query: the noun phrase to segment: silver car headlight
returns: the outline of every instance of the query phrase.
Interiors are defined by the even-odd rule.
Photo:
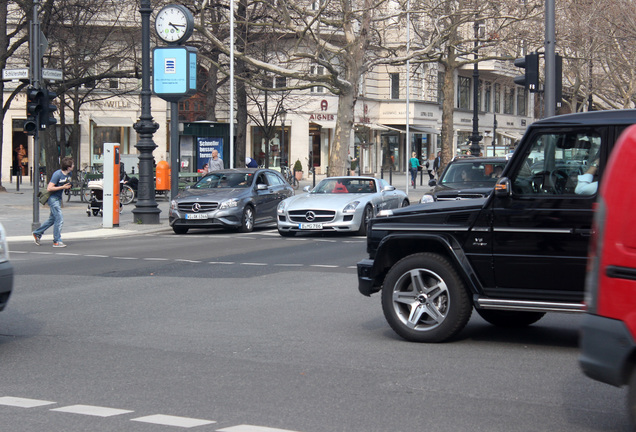
[[[224,209],[233,208],[238,206],[239,200],[237,199],[230,199],[225,201],[224,201],[219,205],[219,209]]]
[[[178,208],[177,202],[174,200],[172,200],[170,205],[170,209],[175,210]]]
[[[426,195],[423,195],[420,201],[420,203],[431,203],[435,201],[432,195],[428,194],[424,194]]]
[[[284,200],[280,202],[277,207],[277,213],[280,214],[284,214],[285,212],[286,204]]]
[[[1,223],[0,225],[0,262],[4,262],[9,260],[9,254],[7,238],[6,233]]]
[[[343,212],[344,213],[354,213],[355,211],[355,210],[360,203],[359,201],[354,201],[349,203],[344,207]]]

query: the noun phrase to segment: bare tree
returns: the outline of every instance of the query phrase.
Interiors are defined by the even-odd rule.
[[[68,108],[73,116],[68,122],[65,109],[59,109],[59,124],[52,129],[44,146],[46,157],[47,174],[51,174],[59,163],[59,159],[67,150],[77,161],[79,167],[80,153],[80,112],[83,105],[92,102],[102,101],[117,96],[124,96],[138,91],[137,80],[139,76],[138,51],[138,24],[133,19],[136,15],[132,5],[115,4],[110,0],[55,0],[45,11],[42,27],[49,41],[51,48],[44,60],[47,66],[62,69],[64,73],[64,81],[52,87],[58,93],[60,108]]]
[[[4,69],[7,65],[7,60],[23,47],[28,41],[28,33],[24,32],[28,24],[26,17],[30,4],[27,2],[16,2],[2,1],[0,4],[0,69]],[[9,108],[17,93],[25,87],[23,83],[12,92],[3,105],[0,120],[0,192],[7,190],[2,186],[2,159],[4,143],[2,138],[4,135],[4,121],[5,115]],[[10,6],[14,15],[10,27],[8,21],[8,11]],[[0,82],[0,90],[4,95],[4,82]],[[16,16],[19,12],[20,16]]]

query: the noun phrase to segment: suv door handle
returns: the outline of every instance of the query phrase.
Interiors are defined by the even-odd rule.
[[[589,228],[581,228],[577,229],[574,229],[574,233],[579,234],[586,237],[592,236],[591,235],[592,230]]]

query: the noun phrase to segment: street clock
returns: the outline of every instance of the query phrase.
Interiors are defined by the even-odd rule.
[[[159,38],[169,44],[179,44],[184,42],[192,35],[194,28],[194,19],[192,14],[188,8],[182,5],[174,4],[169,4],[162,8],[157,14],[155,22],[155,29]]]

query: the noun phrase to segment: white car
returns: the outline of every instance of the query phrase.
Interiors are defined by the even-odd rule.
[[[277,216],[277,227],[281,236],[293,236],[299,232],[321,232],[328,231],[335,232],[354,233],[360,235],[366,235],[367,224],[379,211],[408,206],[409,202],[407,195],[403,192],[390,185],[384,180],[371,177],[361,177],[345,176],[343,177],[329,177],[323,180],[311,191],[309,186],[304,189],[307,193],[291,197],[284,200],[278,205]]]
[[[9,253],[6,233],[1,223],[0,226],[0,311],[4,310],[7,304],[12,291],[14,273],[13,268],[9,260]]]

